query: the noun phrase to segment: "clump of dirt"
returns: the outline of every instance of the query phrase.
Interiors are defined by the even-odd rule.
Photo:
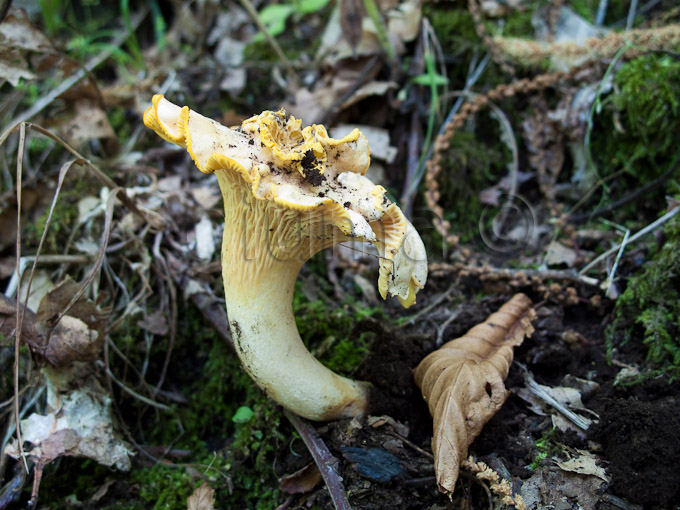
[[[429,411],[412,377],[412,371],[425,356],[424,345],[430,343],[427,338],[419,335],[408,335],[395,329],[390,328],[383,323],[373,320],[367,320],[358,324],[352,334],[358,334],[369,331],[376,334],[369,354],[355,373],[355,378],[373,383],[374,389],[371,414],[378,415],[384,414],[415,427],[412,433],[418,440],[432,435],[432,424]]]
[[[624,392],[620,390],[609,396],[598,398],[600,421],[590,434],[591,438],[602,444],[608,463],[607,469],[612,479],[611,486],[614,493],[635,503],[656,504],[665,507],[680,500],[680,469],[678,465],[680,454],[680,384],[668,386],[666,382],[662,389],[658,384],[633,389]]]

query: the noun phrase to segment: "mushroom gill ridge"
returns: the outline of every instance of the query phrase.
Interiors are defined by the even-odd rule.
[[[398,207],[385,196],[385,189],[363,176],[371,160],[367,139],[357,128],[342,139],[330,139],[324,126],[316,125],[301,128],[301,121],[282,112],[264,112],[245,121],[240,128],[230,129],[185,107],[178,107],[157,94],[144,115],[144,123],[167,141],[186,148],[197,168],[205,173],[215,173],[224,199],[225,227],[222,248],[223,281],[230,323],[237,351],[245,369],[274,400],[307,418],[321,420],[352,416],[367,411],[368,384],[349,380],[328,370],[309,354],[299,338],[292,311],[292,298],[295,280],[303,263],[320,250],[348,240],[369,241],[377,247],[380,259],[378,288],[382,297],[397,296],[404,307],[413,304],[417,292],[425,283],[427,275],[426,254],[420,237]]]

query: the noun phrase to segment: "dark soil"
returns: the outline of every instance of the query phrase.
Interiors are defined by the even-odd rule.
[[[470,448],[470,453],[493,467],[519,491],[523,482],[540,472],[544,483],[552,487],[546,491],[546,508],[606,510],[620,508],[669,509],[680,505],[680,405],[678,399],[679,386],[661,378],[643,385],[613,386],[619,368],[608,363],[603,335],[609,304],[595,308],[586,303],[568,306],[548,301],[537,306],[536,332],[518,348],[506,384],[511,393],[503,408],[492,418]],[[341,473],[354,509],[385,509],[459,508],[466,503],[469,508],[488,508],[487,495],[469,475],[462,474],[452,501],[436,490],[432,460],[429,456],[432,421],[418,389],[409,374],[424,355],[435,348],[433,334],[422,334],[418,324],[404,328],[391,328],[377,321],[365,321],[356,325],[357,332],[371,331],[377,334],[370,354],[356,374],[357,378],[369,380],[377,387],[375,415],[388,415],[409,428],[407,439],[388,423],[374,428],[364,419],[332,423],[320,428],[319,432],[334,455],[341,459]],[[600,416],[586,433],[554,429],[549,415],[537,416],[516,393],[524,386],[523,365],[541,385],[568,386],[578,379],[596,383],[582,391],[584,405]],[[605,467],[611,479],[608,485],[595,478],[554,469],[553,461],[566,460],[565,452],[597,451],[598,464]],[[465,304],[454,324],[447,329],[446,340],[462,335],[499,307],[509,295]],[[536,442],[546,435],[551,438],[552,446],[547,460],[531,465],[539,454]],[[332,505],[326,490],[322,489],[307,498],[327,508]],[[577,497],[579,491],[592,491],[585,500]],[[372,462],[374,454],[380,457],[381,462]],[[637,362],[644,363],[641,352]]]
[[[680,503],[680,419],[679,383],[669,386],[664,382],[658,381],[641,387],[613,389],[603,395],[593,399],[592,406],[599,411],[600,420],[589,436],[602,445],[608,471],[612,478],[612,491],[632,502],[649,505],[658,505],[669,508]]]

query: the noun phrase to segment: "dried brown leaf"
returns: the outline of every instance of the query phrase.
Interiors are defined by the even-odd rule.
[[[137,325],[141,328],[155,335],[164,336],[168,334],[169,330],[168,322],[165,316],[161,310],[157,310],[150,315],[144,317],[144,319],[138,321]]]
[[[49,52],[54,51],[51,43],[48,37],[43,34],[36,26],[31,23],[26,12],[20,9],[13,9],[11,13],[4,19],[0,25],[0,45],[7,46],[13,48],[35,52]]]
[[[362,0],[342,0],[340,4],[341,13],[340,16],[340,24],[344,38],[349,44],[353,51],[354,51],[361,40],[363,36],[363,19],[365,15],[365,8]]]
[[[41,301],[36,314],[36,321],[45,323],[51,326],[54,321],[69,304],[73,297],[79,292],[81,284],[67,277],[45,296]],[[101,310],[91,301],[81,296],[68,310],[68,315],[81,320],[88,325],[89,328],[100,331],[103,327],[106,321],[108,312],[105,310]]]
[[[50,336],[49,341],[45,349],[41,354],[56,367],[63,367],[75,361],[83,362],[97,360],[104,339],[96,331],[91,329],[81,320],[67,315],[63,317]]]
[[[280,488],[288,494],[300,494],[310,492],[321,481],[322,476],[317,466],[314,462],[311,462],[297,471],[280,479]]]
[[[458,475],[460,463],[467,457],[467,449],[487,421],[497,412],[507,397],[507,392],[503,383],[513,358],[513,347],[521,344],[525,335],[529,336],[533,331],[531,324],[534,313],[530,299],[523,294],[517,294],[497,312],[488,317],[486,321],[475,326],[462,337],[449,342],[423,359],[414,372],[414,378],[427,402],[434,421],[432,448],[434,454],[436,478],[440,491],[448,493],[453,492]]]
[[[14,338],[16,330],[16,301],[0,294],[0,346],[7,346],[14,345]],[[30,345],[44,346],[47,342],[42,332],[36,326],[33,313],[29,310],[26,311],[22,328],[22,339]]]
[[[214,496],[214,490],[204,481],[203,484],[198,488],[194,492],[187,500],[187,510],[214,510],[215,501]]]

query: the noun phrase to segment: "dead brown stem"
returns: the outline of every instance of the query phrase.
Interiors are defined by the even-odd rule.
[[[336,510],[352,510],[347,498],[345,489],[342,483],[342,479],[337,470],[339,460],[331,454],[326,445],[316,433],[316,431],[309,421],[285,409],[284,414],[293,425],[300,435],[317,465],[326,484],[332,501]]]

